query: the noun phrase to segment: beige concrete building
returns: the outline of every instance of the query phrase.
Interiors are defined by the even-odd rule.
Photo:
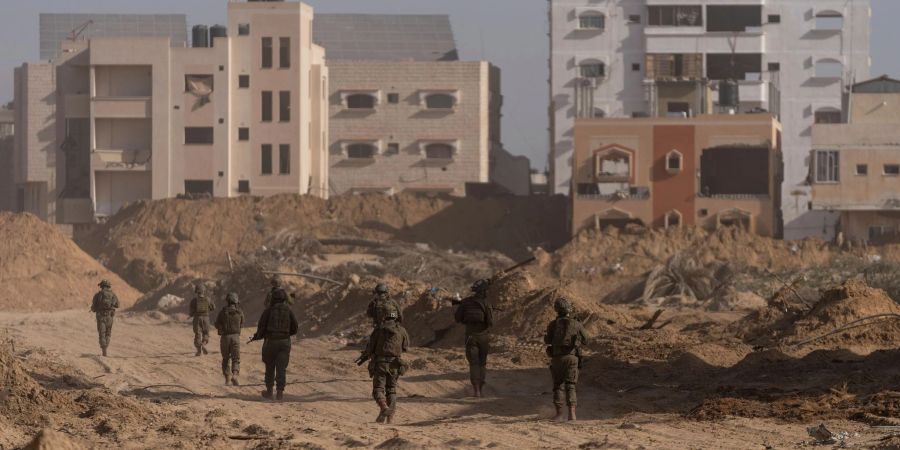
[[[843,113],[836,111],[834,123],[815,124],[812,131],[813,146],[810,178],[813,188],[812,209],[840,213],[840,220],[835,231],[842,231],[845,239],[876,244],[900,242],[900,128],[900,81],[883,77],[855,84],[845,96]]]
[[[695,225],[709,229],[737,225],[764,236],[780,237],[780,157],[781,125],[770,113],[729,115],[701,115],[693,117],[674,117],[579,119],[575,122],[574,137],[575,144],[572,195],[572,233],[590,227],[620,226],[630,223],[662,228]]]
[[[16,70],[16,124],[19,130],[14,157],[15,181],[22,208],[52,222],[71,224],[92,223],[96,217],[111,215],[130,201],[173,197],[183,194],[202,194],[220,197],[293,193],[327,196],[328,75],[323,48],[312,43],[313,8],[298,2],[234,2],[228,2],[228,33],[219,27],[207,47],[196,39],[192,48],[172,48],[169,38],[101,38],[64,42],[62,56],[51,63],[26,64]]]
[[[15,192],[13,178],[14,174],[13,167],[14,127],[14,111],[9,109],[0,108],[0,211],[9,210],[15,210],[16,204]]]

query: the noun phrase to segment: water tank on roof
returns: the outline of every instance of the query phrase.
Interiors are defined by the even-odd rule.
[[[209,47],[209,31],[207,25],[195,25],[192,29],[192,47],[197,48],[204,48]]]
[[[739,87],[737,82],[733,80],[724,80],[719,83],[719,106],[724,107],[739,107]]]
[[[210,27],[209,32],[209,39],[210,47],[213,47],[216,38],[223,38],[227,37],[227,27],[217,24]]]

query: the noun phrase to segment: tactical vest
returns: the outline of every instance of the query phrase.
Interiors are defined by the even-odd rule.
[[[378,331],[375,349],[375,355],[381,357],[398,357],[402,356],[403,348],[403,335],[401,326],[395,321],[387,321]]]
[[[115,310],[115,295],[109,290],[104,289],[99,292],[100,297],[97,306],[97,312],[109,312]]]
[[[486,314],[485,309],[486,307],[476,300],[469,300],[463,302],[460,307],[463,308],[462,317],[462,323],[467,324],[478,324],[486,322]]]
[[[200,296],[195,299],[195,313],[199,315],[206,314],[210,313],[210,303],[208,299],[204,296]]]
[[[240,334],[242,322],[242,313],[236,307],[227,307],[224,312],[224,321],[223,334]]]
[[[579,346],[577,322],[570,318],[566,317],[556,319],[551,342],[554,356],[570,354],[575,349]]]
[[[395,312],[397,317],[399,318],[400,312],[394,302],[384,298],[379,298],[374,301],[374,319],[376,323],[381,323],[385,321],[390,312]]]
[[[266,327],[266,337],[272,339],[285,339],[290,337],[291,321],[291,312],[288,306],[284,303],[278,303],[270,308],[269,312],[268,321]]]

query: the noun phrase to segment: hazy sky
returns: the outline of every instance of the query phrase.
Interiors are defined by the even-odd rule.
[[[546,166],[548,77],[547,0],[306,0],[320,12],[399,13],[450,14],[461,58],[469,60],[488,59],[503,70],[504,116],[503,142],[511,152],[530,156],[534,168],[542,169]],[[38,28],[38,14],[42,12],[117,13],[187,13],[189,25],[200,23],[225,23],[227,0],[1,0],[4,4],[4,12],[0,19],[0,100],[4,103],[12,99],[13,80],[12,68],[26,61],[36,61],[39,55]],[[900,51],[892,50],[900,38],[900,28],[895,25],[900,16],[900,0],[872,0],[873,9],[871,42],[873,66],[872,75],[886,74],[900,76]]]

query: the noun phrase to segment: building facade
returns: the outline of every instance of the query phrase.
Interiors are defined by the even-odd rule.
[[[0,211],[12,211],[16,209],[16,201],[14,183],[13,178],[14,174],[13,165],[13,158],[15,122],[14,111],[10,109],[0,108]]]
[[[659,115],[690,116],[704,113],[769,111],[784,125],[784,170],[783,199],[780,221],[784,222],[784,237],[790,239],[822,235],[822,223],[836,220],[836,214],[810,210],[809,157],[812,124],[833,121],[840,113],[843,86],[855,80],[869,77],[869,0],[767,0],[745,1],[702,0],[693,1],[641,0],[599,2],[588,0],[551,0],[550,5],[551,40],[550,79],[550,122],[551,126],[550,175],[551,192],[569,194],[572,183],[575,121],[580,118],[609,117],[655,117]],[[708,98],[689,84],[699,82],[711,88]]]
[[[845,98],[845,119],[842,123],[813,125],[810,179],[813,184],[812,209],[838,214],[841,220],[829,234],[842,232],[845,239],[859,243],[900,243],[900,131],[897,127],[900,116],[900,81],[884,77],[855,84]]]
[[[781,126],[771,114],[702,115],[689,118],[658,117],[646,118],[577,119],[574,131],[575,148],[572,205],[572,235],[586,228],[600,228],[634,223],[659,228],[677,227],[694,225],[709,229],[725,226],[740,226],[754,233],[771,237],[779,234],[777,212],[780,205],[780,154]]]
[[[220,197],[293,193],[327,196],[328,73],[324,61],[324,49],[312,43],[313,8],[298,2],[228,2],[229,34],[221,27],[206,46],[172,47],[170,38],[148,37],[96,38],[63,42],[61,56],[51,63],[25,64],[16,70],[17,137],[14,160],[17,195],[24,199],[20,208],[51,222],[70,224],[92,223],[96,218],[113,214],[123,205],[135,200],[168,198],[187,193]]]

